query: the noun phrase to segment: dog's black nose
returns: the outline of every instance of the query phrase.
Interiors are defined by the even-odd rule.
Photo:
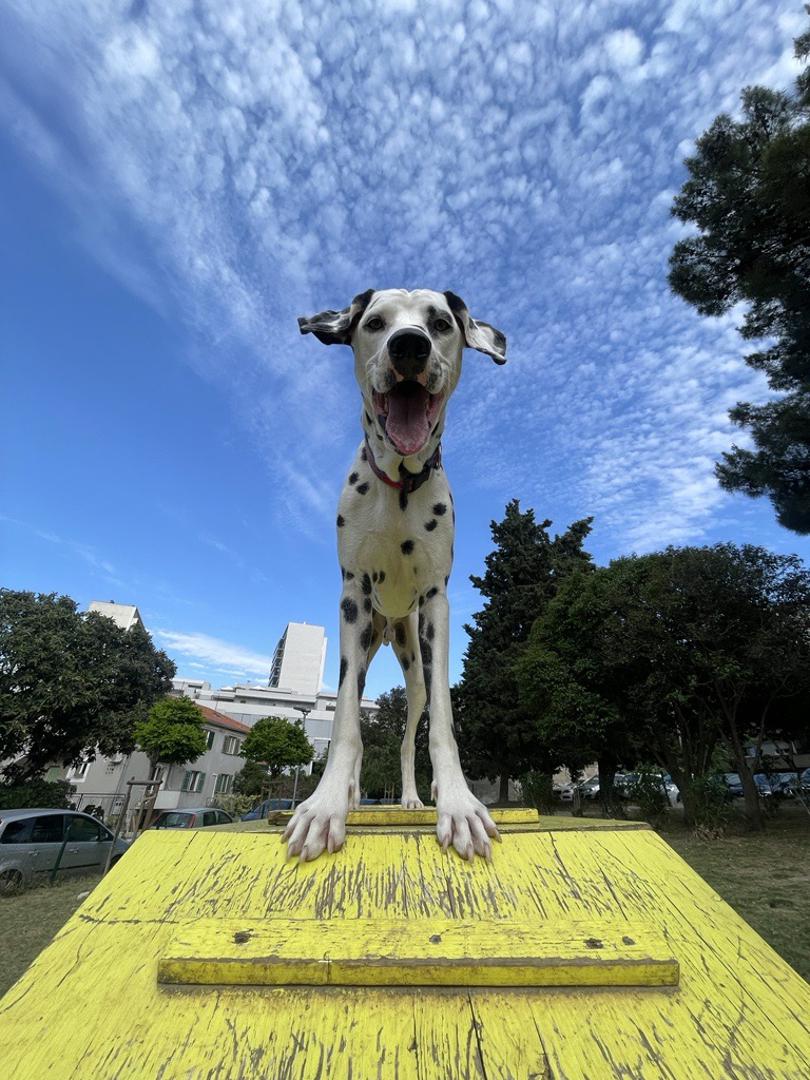
[[[430,338],[422,331],[416,328],[403,328],[395,332],[388,341],[388,352],[392,363],[396,371],[406,379],[413,379],[425,370],[432,346]]]

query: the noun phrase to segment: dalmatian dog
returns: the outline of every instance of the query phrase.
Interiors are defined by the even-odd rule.
[[[343,846],[347,812],[359,804],[361,760],[360,705],[368,667],[380,644],[391,644],[402,668],[406,687],[407,725],[401,752],[403,808],[422,808],[415,783],[414,742],[417,725],[427,705],[433,798],[437,809],[437,838],[445,852],[451,844],[463,858],[491,857],[490,838],[501,839],[486,807],[470,792],[462,772],[454,734],[448,676],[449,619],[447,585],[453,560],[454,512],[452,496],[441,461],[440,448],[448,401],[458,382],[465,345],[488,355],[498,364],[505,363],[506,339],[498,330],[471,317],[464,302],[452,292],[392,290],[363,292],[341,311],[330,310],[299,319],[301,334],[313,333],[322,343],[350,345],[355,357],[355,375],[361,391],[363,435],[340,498],[337,517],[338,551],[343,583],[340,604],[340,675],[331,745],[323,776],[315,792],[298,806],[283,835],[289,853],[307,861]]]

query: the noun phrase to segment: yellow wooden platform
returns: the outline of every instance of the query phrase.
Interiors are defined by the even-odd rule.
[[[547,820],[504,825],[491,863],[444,854],[424,827],[353,826],[343,852],[306,864],[286,860],[279,829],[256,822],[256,831],[155,831],[141,837],[0,1003],[0,1076],[23,1080],[176,1080],[320,1080],[505,1078],[569,1080],[697,1080],[807,1080],[810,1075],[810,988],[652,831],[603,822],[597,829],[559,828]],[[565,949],[606,948],[622,959],[626,938],[679,965],[678,985],[496,986],[482,984],[475,969],[505,960],[510,926],[522,928],[526,957],[571,956]],[[425,941],[440,937],[445,956],[468,961],[456,984],[407,986],[396,980],[396,963],[427,956]],[[287,958],[321,957],[308,985],[260,985],[255,973],[284,951]],[[336,985],[330,978],[336,958],[344,963],[342,981],[351,983],[350,966],[376,957],[390,968],[383,985]],[[243,945],[259,963],[245,986],[227,968]],[[176,961],[203,965],[174,983]],[[200,972],[223,979],[216,985],[199,985]],[[272,944],[272,933],[284,935],[284,949]]]

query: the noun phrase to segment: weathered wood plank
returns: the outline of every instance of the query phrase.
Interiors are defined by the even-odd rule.
[[[416,986],[476,987],[481,986],[670,986],[678,984],[679,965],[666,941],[643,925],[569,922],[554,925],[500,920],[466,922],[444,919],[414,919],[332,920],[275,918],[264,920],[205,919],[175,932],[158,964],[158,981],[166,984],[265,986],[269,985]]]
[[[431,835],[352,836],[343,852],[308,865],[286,860],[280,840],[266,833],[154,832],[141,837],[0,1003],[1,1074],[21,1080],[138,1080],[160,1076],[164,1080],[347,1080],[370,1076],[390,1080],[434,1080],[482,1074],[529,1079],[544,1053],[554,1080],[808,1080],[810,989],[653,831],[608,831],[512,833],[493,849],[493,862],[468,864],[439,848]],[[661,933],[682,965],[679,987],[653,990],[632,988],[476,990],[357,988],[168,989],[157,986],[157,965],[173,934],[202,918],[263,919],[270,917],[372,921],[377,919],[518,920],[553,927],[575,919],[611,927],[639,923]],[[458,1064],[458,1072],[443,1065],[444,1053]],[[89,1030],[88,1016],[105,1018]],[[500,1012],[504,1038],[496,1031]]]

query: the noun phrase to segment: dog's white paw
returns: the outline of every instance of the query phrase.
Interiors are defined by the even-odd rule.
[[[302,862],[315,860],[325,849],[331,854],[341,848],[345,839],[346,820],[350,804],[353,783],[331,781],[325,784],[323,780],[315,792],[297,807],[282,836],[282,842],[286,842],[288,857],[299,855]]]
[[[423,809],[424,805],[415,790],[411,791],[404,790],[400,800],[402,809],[413,810]]]
[[[469,790],[463,778],[454,777],[446,782],[433,782],[432,793],[437,809],[436,836],[444,852],[452,845],[463,859],[472,860],[475,854],[491,860],[491,839],[501,840],[498,830],[487,809]]]

